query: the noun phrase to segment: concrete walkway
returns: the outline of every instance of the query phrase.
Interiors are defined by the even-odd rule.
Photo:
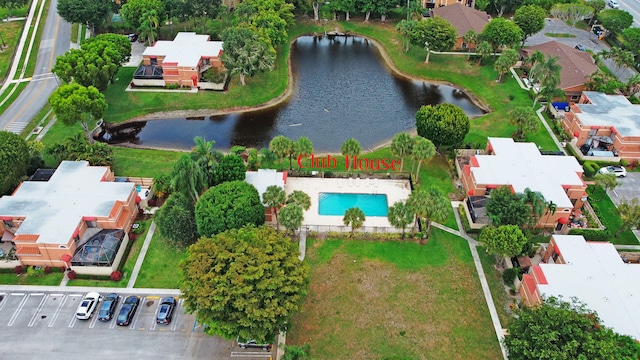
[[[155,221],[152,222],[146,236],[142,247],[133,270],[132,271],[127,287],[128,289],[133,288],[147,252],[150,245],[151,240],[155,231],[156,227]]]
[[[307,231],[306,227],[303,227],[299,232],[299,260],[302,261],[304,260],[306,253],[306,241]]]

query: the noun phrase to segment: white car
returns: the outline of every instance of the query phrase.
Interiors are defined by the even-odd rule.
[[[622,166],[608,166],[600,169],[599,172],[602,174],[615,174],[617,178],[618,177],[626,177],[627,173],[625,168]]]
[[[88,292],[83,298],[77,309],[76,314],[77,319],[86,320],[90,318],[97,307],[97,305],[101,297],[99,293],[95,292]]]
[[[608,0],[608,6],[614,9],[618,9],[619,7],[619,2],[618,4],[617,0]]]

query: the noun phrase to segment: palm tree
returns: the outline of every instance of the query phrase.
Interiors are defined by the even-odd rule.
[[[516,64],[518,60],[518,53],[513,49],[505,49],[502,53],[494,63],[494,69],[499,72],[498,82],[502,82],[504,74],[508,72],[510,68]]]
[[[618,47],[612,47],[609,58],[613,60],[617,68],[615,74],[617,76],[619,76],[621,71],[624,70],[624,67],[629,67],[633,65],[634,61],[634,56],[632,52],[627,50],[624,50]]]
[[[314,153],[314,150],[313,145],[311,141],[308,137],[304,136],[299,138],[294,142],[293,147],[293,155],[297,157],[298,157],[302,155],[310,155]]]
[[[533,80],[539,82],[541,86],[538,96],[534,99],[534,103],[533,107],[535,108],[536,103],[539,98],[543,98],[550,102],[552,101],[554,97],[564,94],[558,87],[560,84],[560,73],[562,68],[560,64],[558,64],[558,57],[547,56],[545,61],[536,63],[531,70],[531,76]]]
[[[355,138],[352,138],[348,139],[343,143],[341,147],[341,151],[342,155],[349,156],[356,156],[360,154],[362,149],[360,143]]]
[[[547,204],[544,197],[541,192],[536,191],[532,191],[529,187],[524,190],[525,201],[531,205],[532,211],[531,225],[537,224],[540,218],[544,215]]]
[[[281,162],[281,168],[282,170],[284,157],[293,152],[293,142],[288,138],[282,135],[278,135],[272,139],[269,145],[269,149],[279,157]],[[290,166],[291,168],[291,161]]]
[[[406,238],[405,237],[405,232],[406,226],[412,222],[414,214],[409,207],[406,202],[399,201],[395,203],[390,207],[388,211],[388,219],[391,225],[402,230],[402,239]]]
[[[260,161],[261,165],[271,166],[278,158],[278,157],[273,151],[268,148],[261,148],[259,152],[260,154]]]
[[[398,23],[395,29],[402,35],[403,39],[403,47],[405,52],[408,52],[410,49],[411,37],[411,33],[416,22],[412,21],[408,20],[403,20]]]
[[[416,136],[412,151],[412,157],[414,161],[418,164],[415,176],[416,182],[419,182],[419,175],[420,169],[422,162],[427,162],[435,155],[436,151],[434,144],[429,140],[420,136]]]
[[[539,130],[540,122],[530,109],[523,107],[517,107],[513,110],[509,112],[509,120],[510,124],[516,126],[517,128],[513,138],[517,141],[524,141],[526,137],[526,133],[534,133]]]
[[[199,201],[199,196],[206,187],[206,176],[202,170],[195,161],[191,158],[189,154],[184,154],[179,159],[174,166],[174,167],[171,177],[171,187],[177,191],[182,191],[195,202]]]
[[[476,45],[477,48],[478,35],[474,30],[470,30],[463,36],[463,40],[466,45],[468,49],[468,56],[467,60],[469,60],[471,55],[471,48],[469,45],[472,43]]]
[[[278,211],[279,207],[283,205],[285,202],[286,195],[284,190],[280,186],[274,185],[270,185],[262,195],[263,202],[267,207],[271,208],[275,215],[276,221],[276,230],[279,230]]]
[[[547,218],[545,222],[545,223],[549,223],[548,222],[549,217],[555,214],[557,210],[557,206],[554,202],[550,200],[551,201],[546,202],[545,207],[546,205],[546,210]]]
[[[207,142],[204,137],[198,136],[194,138],[195,145],[190,154],[191,158],[195,161],[202,170],[206,176],[207,186],[213,186],[213,177],[214,171],[217,165],[224,155],[212,147],[217,143],[213,140]]]
[[[347,209],[343,218],[343,223],[347,226],[351,226],[351,230],[350,237],[353,237],[355,230],[361,227],[364,223],[366,217],[364,213],[360,208],[356,207],[351,208]]]
[[[390,150],[393,155],[401,158],[401,165],[400,172],[404,171],[403,170],[404,160],[405,156],[411,155],[414,142],[410,135],[404,132],[402,132],[395,135],[392,140]]]
[[[300,228],[303,220],[303,213],[301,208],[296,204],[288,204],[280,210],[280,220],[285,228],[290,231],[291,231],[291,235],[294,235],[296,229]]]
[[[412,211],[412,212],[416,214],[416,219],[424,219],[426,227],[425,234],[427,239],[429,238],[431,229],[431,221],[440,222],[440,223],[446,221],[450,211],[451,205],[448,199],[436,188],[433,186],[426,190],[422,189],[412,192],[407,201],[407,204]]]
[[[157,12],[154,10],[149,10],[143,14],[141,24],[138,30],[141,37],[147,39],[148,45],[151,46],[155,41],[157,34],[157,29],[159,25],[159,18]]]
[[[536,66],[536,64],[544,62],[545,57],[544,56],[544,55],[541,51],[537,50],[532,54],[528,57],[523,60],[523,65],[527,67],[528,69],[528,79],[531,83],[533,82],[533,78],[531,70],[532,69]]]
[[[308,194],[300,190],[295,190],[287,196],[286,203],[289,204],[295,204],[297,205],[306,211],[310,209],[311,204],[311,200]]]

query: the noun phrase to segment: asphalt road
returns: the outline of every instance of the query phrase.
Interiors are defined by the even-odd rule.
[[[33,78],[16,100],[0,117],[0,128],[16,133],[20,133],[38,113],[46,103],[50,95],[58,85],[57,79],[51,73],[51,69],[55,62],[56,57],[65,53],[70,47],[70,41],[71,25],[60,18],[57,12],[57,0],[51,1],[39,49],[37,51],[37,60]]]

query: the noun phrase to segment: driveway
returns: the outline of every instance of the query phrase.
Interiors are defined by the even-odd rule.
[[[624,199],[628,201],[634,198],[638,198],[640,200],[640,172],[628,172],[626,177],[622,178],[618,178],[619,185],[614,189],[608,191],[609,196],[613,202],[617,205]]]
[[[594,54],[604,50],[610,50],[610,48],[605,42],[598,39],[596,35],[589,31],[582,30],[569,26],[561,20],[548,18],[545,21],[545,28],[540,32],[529,37],[525,43],[525,47],[536,45],[554,40],[572,47],[574,47],[579,44],[584,46],[587,50],[591,50]],[[624,82],[629,78],[638,73],[633,69],[626,68],[624,71],[619,71],[613,61],[608,59],[604,61],[608,68],[618,75],[619,79]],[[548,33],[567,34],[571,34],[575,36],[570,38],[566,37],[549,37],[544,34]]]
[[[145,44],[137,41],[131,43],[132,46],[131,55],[129,62],[123,64],[123,67],[138,67],[142,61],[143,57],[142,58],[142,54],[146,48]]]

